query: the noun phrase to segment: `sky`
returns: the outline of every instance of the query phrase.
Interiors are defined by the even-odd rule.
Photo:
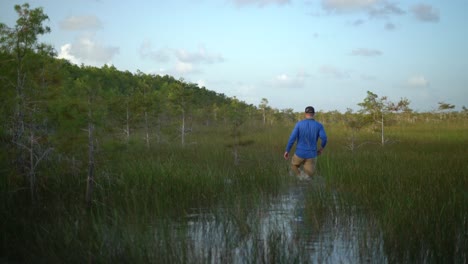
[[[439,101],[455,105],[455,110],[461,110],[462,106],[468,107],[468,18],[468,1],[464,0],[402,0],[398,1],[384,0],[142,0],[124,1],[102,0],[29,0],[30,8],[42,7],[49,20],[45,23],[52,31],[39,40],[54,46],[59,57],[75,63],[95,66],[114,65],[118,70],[172,76],[243,101],[258,106],[264,97],[271,108],[303,111],[309,104],[322,111],[345,111],[349,108],[357,110],[369,91],[395,102],[407,97],[413,110],[423,112],[437,110]],[[26,1],[0,0],[0,22],[13,27],[17,18],[13,5]]]

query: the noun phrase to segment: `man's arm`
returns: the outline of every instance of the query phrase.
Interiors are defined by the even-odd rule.
[[[324,128],[323,125],[322,125],[319,131],[319,137],[321,140],[321,147],[318,151],[318,155],[322,154],[322,153],[324,149],[327,144],[327,140],[328,141],[326,133]]]
[[[286,144],[286,149],[283,155],[284,158],[287,159],[289,158],[289,153],[293,145],[297,138],[298,128],[298,126],[297,123],[291,134],[288,141],[287,146]]]

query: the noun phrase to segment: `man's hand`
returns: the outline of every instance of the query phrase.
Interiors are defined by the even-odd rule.
[[[285,152],[284,155],[283,155],[285,160],[288,160],[289,158],[289,153],[287,152]]]
[[[322,148],[321,148],[317,151],[319,156],[320,155],[321,155],[324,149]]]

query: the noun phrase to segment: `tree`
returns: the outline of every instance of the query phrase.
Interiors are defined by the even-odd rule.
[[[363,102],[362,102],[357,105],[361,106],[361,113],[370,114],[372,120],[380,124],[381,136],[381,145],[384,146],[386,141],[385,140],[384,130],[385,118],[386,115],[391,112],[405,111],[409,111],[409,107],[410,101],[405,98],[401,98],[399,102],[395,103],[387,100],[389,99],[385,96],[379,97],[378,95],[371,92],[367,90],[367,95]]]
[[[144,122],[145,140],[147,148],[151,147],[150,146],[150,133],[149,131],[150,127],[149,114],[152,102],[151,101],[152,94],[149,77],[143,73],[139,71],[138,74],[137,97],[143,112]]]
[[[259,107],[262,112],[263,121],[263,125],[267,124],[266,123],[266,114],[269,107],[268,104],[269,103],[267,99],[266,98],[262,98]]]
[[[88,73],[82,78],[80,78],[75,81],[76,87],[86,98],[86,105],[87,111],[86,115],[87,127],[86,131],[88,136],[88,167],[86,193],[85,200],[88,207],[91,207],[93,198],[95,182],[96,147],[95,143],[96,139],[96,125],[104,119],[102,116],[104,108],[101,99],[102,85],[99,71],[95,68],[89,67],[84,67],[84,70]]]
[[[450,104],[448,103],[442,102],[438,102],[439,106],[438,109],[439,111],[443,111],[450,110],[455,108],[455,105]]]
[[[242,134],[241,126],[246,122],[248,113],[246,105],[235,97],[231,101],[229,105],[225,105],[225,111],[227,120],[229,120],[230,130],[230,135],[233,143],[227,144],[228,147],[232,148],[232,151],[235,165],[239,165],[240,161],[240,156],[239,151],[240,147],[252,144],[254,142],[250,140],[241,140]]]
[[[112,121],[114,121],[113,127],[119,128],[123,135],[126,143],[128,144],[132,133],[135,119],[135,115],[138,104],[137,100],[135,100],[137,82],[133,81],[137,78],[133,74],[127,71],[123,73],[119,72],[113,67],[109,68],[104,66],[105,80],[113,80],[113,82],[104,84],[108,87],[108,85],[113,89],[108,92],[108,96],[109,113],[112,113]]]
[[[344,122],[347,127],[351,129],[351,135],[349,141],[348,148],[352,151],[356,150],[355,149],[360,147],[363,143],[359,145],[356,145],[356,136],[357,132],[361,130],[362,128],[368,124],[368,119],[367,119],[361,114],[355,113],[354,114],[352,109],[348,108],[344,115]]]
[[[60,99],[53,102],[53,112],[51,115],[55,122],[55,131],[53,137],[59,150],[65,152],[60,155],[70,157],[73,161],[73,171],[75,168],[75,163],[88,165],[82,169],[86,171],[86,181],[85,200],[88,208],[92,206],[95,186],[97,181],[96,168],[97,161],[101,159],[98,145],[98,139],[102,138],[100,134],[106,126],[110,126],[107,116],[108,106],[108,94],[104,91],[103,82],[103,75],[101,70],[97,68],[89,66],[71,66],[64,86],[62,90]],[[78,158],[78,162],[74,161]]]
[[[193,90],[187,85],[181,81],[172,84],[168,96],[169,100],[175,108],[175,110],[181,114],[181,124],[180,128],[181,144],[185,146],[185,136],[187,131],[186,128],[186,118],[187,110],[190,104],[193,97]]]
[[[2,51],[13,55],[16,66],[16,81],[15,85],[16,95],[16,107],[14,123],[14,131],[13,140],[17,143],[23,135],[24,129],[24,116],[26,96],[24,92],[27,77],[25,67],[25,59],[39,49],[45,45],[37,42],[39,36],[50,32],[50,28],[43,25],[44,20],[48,20],[48,16],[44,14],[42,8],[30,9],[30,5],[26,3],[21,6],[16,4],[14,8],[19,17],[16,22],[15,26],[11,28],[2,23],[0,25],[0,46]]]
[[[50,150],[50,148],[40,148],[37,133],[39,121],[36,119],[41,113],[39,106],[41,91],[37,91],[41,84],[30,77],[36,75],[39,58],[54,55],[53,49],[49,46],[38,42],[39,36],[50,32],[50,28],[43,25],[44,21],[48,20],[48,16],[44,14],[42,8],[31,9],[28,3],[21,5],[15,5],[14,8],[18,16],[15,26],[10,27],[0,22],[0,52],[7,55],[10,58],[12,69],[15,69],[15,80],[10,82],[6,82],[6,88],[13,88],[15,92],[6,94],[14,96],[6,99],[6,104],[14,106],[13,115],[10,131],[12,131],[11,139],[13,146],[14,156],[14,163],[18,171],[23,174],[29,182],[29,186],[31,197],[31,201],[35,203],[36,173],[36,169],[39,163]],[[1,75],[2,79],[7,80],[9,77]]]
[[[283,116],[283,120],[286,120],[287,122],[294,123],[296,121],[296,117],[293,109],[291,108],[285,108],[287,109],[282,109],[281,112]]]
[[[438,102],[439,106],[438,105],[438,110],[440,113],[440,118],[443,119],[441,118],[445,117],[445,113],[455,108],[455,105],[450,104],[448,103],[442,102]]]

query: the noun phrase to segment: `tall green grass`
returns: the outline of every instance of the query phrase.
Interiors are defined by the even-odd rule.
[[[330,184],[344,196],[355,204],[363,205],[377,219],[382,232],[386,251],[391,262],[445,262],[454,263],[466,261],[468,212],[468,164],[465,159],[468,155],[468,129],[464,124],[419,124],[410,126],[390,128],[387,133],[394,142],[383,147],[376,144],[368,144],[353,152],[345,150],[344,130],[331,129],[330,138],[340,138],[320,160],[320,172],[328,178]],[[373,141],[376,136],[370,133],[360,140]]]
[[[134,140],[129,144],[117,143],[111,139],[102,143],[96,155],[96,185],[92,208],[87,210],[83,200],[86,183],[86,157],[75,157],[81,164],[81,170],[71,170],[67,162],[50,163],[41,175],[40,200],[37,206],[31,206],[28,202],[27,189],[18,189],[16,184],[7,181],[9,176],[2,177],[2,213],[1,256],[5,256],[7,261],[36,262],[88,262],[94,260],[128,260],[145,261],[139,258],[165,259],[171,262],[184,259],[180,250],[186,247],[180,237],[173,237],[171,222],[184,217],[192,210],[217,206],[240,209],[237,213],[229,215],[238,217],[237,225],[246,226],[243,218],[238,218],[246,209],[236,204],[240,197],[246,197],[251,205],[264,196],[279,193],[289,179],[285,164],[277,161],[282,157],[250,136],[245,137],[255,142],[239,149],[240,164],[235,166],[225,129],[219,128],[188,136],[190,143],[184,146],[177,142],[170,144],[152,144],[149,149],[141,142]],[[157,247],[154,243],[163,243]],[[154,234],[158,229],[155,240]]]
[[[39,203],[31,206],[27,189],[22,188],[21,179],[9,174],[7,162],[2,159],[0,240],[1,246],[0,262],[131,262],[204,263],[214,260],[235,260],[234,252],[242,241],[251,246],[240,250],[245,262],[306,262],[310,260],[300,244],[289,245],[284,232],[272,231],[264,241],[247,239],[261,230],[258,207],[268,203],[269,198],[281,193],[294,182],[288,171],[289,162],[281,158],[292,126],[245,126],[242,138],[254,143],[239,147],[240,164],[236,167],[232,154],[232,144],[228,128],[201,127],[188,136],[185,147],[175,141],[153,144],[149,149],[136,137],[129,144],[117,143],[111,138],[102,142],[97,154],[96,188],[92,208],[88,211],[84,202],[86,182],[85,157],[76,157],[79,169],[71,169],[70,163],[51,161],[43,166],[40,176]],[[357,207],[371,220],[376,239],[364,238],[363,250],[376,248],[371,244],[381,240],[388,262],[462,262],[467,258],[468,170],[467,163],[468,127],[461,123],[423,123],[389,127],[386,135],[391,142],[383,147],[379,145],[379,134],[363,129],[356,138],[365,144],[351,152],[346,147],[350,131],[338,124],[325,124],[330,142],[324,153],[318,160],[318,173],[324,180],[324,188],[312,188],[305,202],[305,218],[307,223],[319,229],[326,218],[350,215]],[[186,216],[198,211],[207,211],[215,217],[217,230],[224,234],[219,253],[204,249],[206,254],[197,255],[195,245],[187,239]],[[373,260],[374,254],[367,252],[363,261]]]

